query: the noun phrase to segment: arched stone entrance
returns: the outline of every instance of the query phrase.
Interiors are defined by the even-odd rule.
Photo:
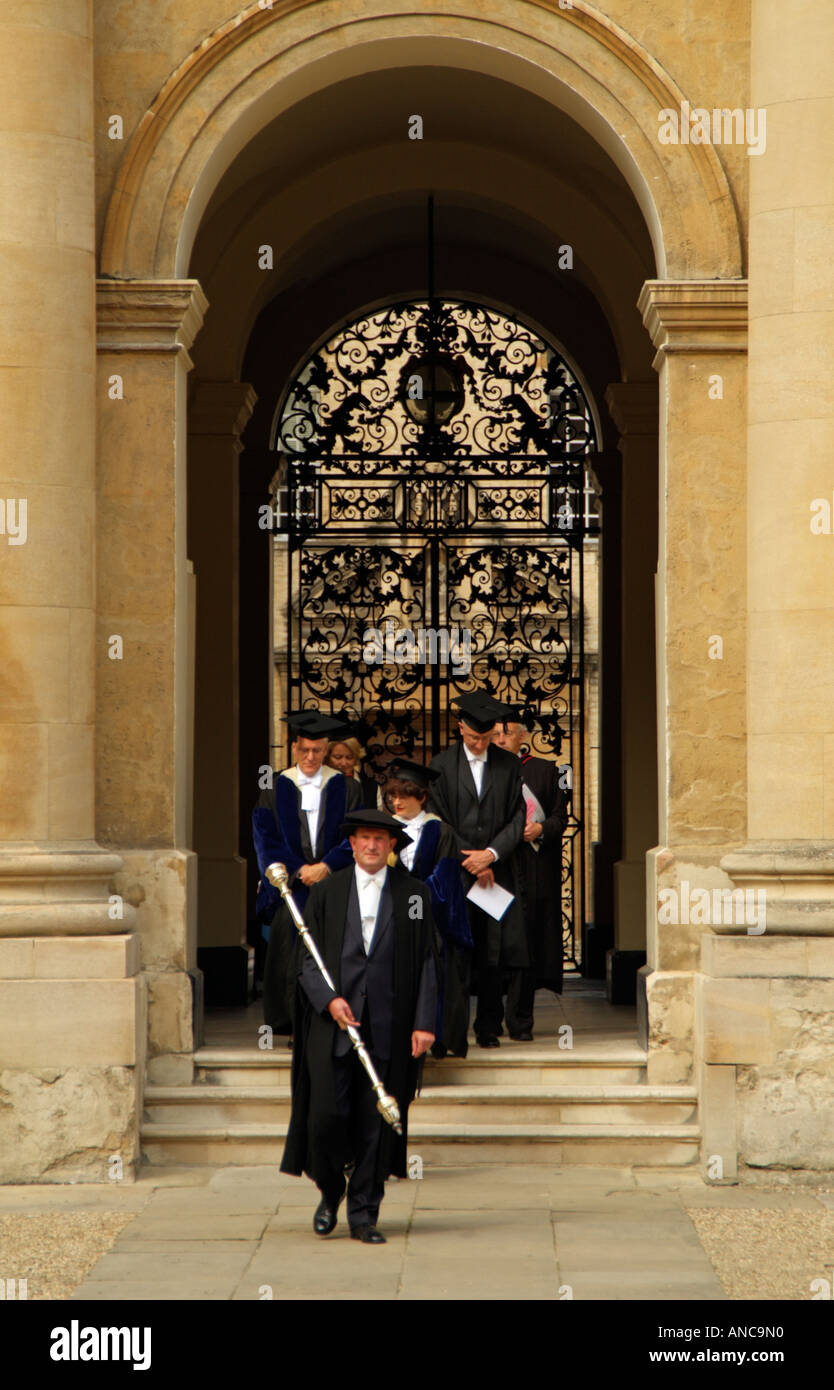
[[[368,279],[388,277],[398,256],[407,291],[408,239],[396,238],[383,265],[366,233],[375,218],[431,187],[478,221],[478,234],[453,238],[459,263],[477,253],[481,270],[506,286],[495,299],[522,311],[527,303],[555,324],[569,305],[578,337],[585,305],[606,328],[597,384],[609,410],[610,442],[623,455],[622,536],[641,538],[640,566],[626,543],[606,602],[622,609],[622,650],[610,654],[625,692],[621,709],[606,709],[612,748],[621,739],[625,772],[620,799],[615,768],[607,771],[623,830],[605,838],[600,874],[611,879],[610,909],[621,950],[642,940],[642,869],[653,802],[641,783],[645,696],[655,676],[647,660],[655,449],[651,348],[633,305],[639,295],[661,378],[660,543],[658,576],[659,842],[709,868],[745,834],[744,740],[726,730],[743,728],[743,658],[729,654],[721,670],[719,709],[689,658],[703,637],[691,607],[691,542],[715,523],[716,497],[733,517],[741,512],[744,478],[740,409],[707,424],[699,407],[707,376],[721,375],[725,399],[741,405],[744,376],[744,287],[735,204],[722,163],[710,146],[690,146],[665,159],[656,141],[657,106],[676,106],[684,95],[659,64],[616,24],[580,0],[563,12],[514,0],[493,20],[466,12],[411,15],[381,5],[346,14],[344,3],[270,11],[255,4],[200,42],[167,80],[135,128],[110,196],[101,245],[99,295],[98,635],[96,709],[96,836],[125,860],[114,886],[135,910],[149,1004],[149,1075],[157,1081],[188,1079],[191,1068],[197,864],[190,849],[196,829],[233,905],[244,890],[232,816],[194,828],[191,807],[195,624],[213,582],[205,561],[210,547],[235,574],[237,470],[241,436],[261,385],[246,376],[245,349],[260,310],[273,305],[287,331],[301,278],[308,277],[310,328],[341,296],[346,305],[369,302]],[[529,109],[521,127],[533,132],[542,109],[552,114],[546,138],[510,148],[466,102],[440,152],[407,136],[408,110],[372,164],[350,150],[286,170],[280,204],[252,186],[236,221],[224,219],[232,201],[265,172],[260,158],[246,166],[259,135],[315,99],[392,73],[444,73],[451,93],[490,84],[498,112],[508,92]],[[654,1079],[680,1080],[693,1066],[692,988],[698,933],[662,938],[649,939]],[[699,583],[710,592],[709,625],[740,637],[744,626],[742,562],[738,550],[700,555]],[[226,499],[191,573],[187,530],[189,402],[193,498],[200,472]],[[217,594],[221,649],[213,686],[222,720],[235,724],[235,603]],[[115,632],[130,642],[130,689],[115,679],[103,640]],[[726,755],[720,778],[698,758],[704,740],[720,739]],[[574,281],[553,274],[553,255],[563,245],[575,250]],[[594,198],[580,176],[583,162],[607,179]],[[267,278],[258,263],[258,247],[269,244],[278,274]],[[235,805],[234,759],[224,772],[228,803],[214,795],[214,805]],[[579,156],[552,169],[560,136]],[[117,409],[108,389],[114,375],[126,385]],[[99,897],[112,865],[96,867]],[[46,854],[40,871],[61,878]],[[342,235],[341,259],[325,252]],[[276,345],[292,366],[293,348]]]
[[[408,55],[408,77],[414,81],[433,63],[457,85],[490,81],[505,100],[508,92],[547,104],[584,153],[609,148],[625,177],[599,152],[621,194],[606,234],[604,210],[587,202],[586,189],[572,192],[570,233],[587,262],[569,290],[551,274],[537,281],[531,270],[570,242],[561,230],[556,248],[540,207],[558,208],[566,183],[550,170],[531,181],[528,163],[497,141],[492,159],[484,159],[471,138],[448,142],[432,165],[433,187],[454,197],[491,234],[469,238],[486,265],[509,226],[524,249],[514,279],[528,284],[505,301],[521,307],[543,290],[554,300],[592,290],[613,352],[599,392],[615,416],[607,436],[629,457],[622,503],[624,533],[651,537],[654,447],[650,350],[633,304],[644,282],[647,305],[660,323],[679,317],[680,287],[652,281],[651,273],[737,275],[740,263],[734,213],[721,166],[710,147],[691,147],[674,167],[659,164],[654,134],[658,91],[672,101],[675,85],[613,25],[583,8],[554,36],[501,33],[507,48],[495,50],[496,25],[463,17],[451,28],[439,17],[365,16],[349,28],[352,41],[327,54],[328,36],[311,34],[310,64],[299,65],[305,41],[293,30],[293,73],[282,87],[274,78],[288,60],[281,19],[253,8],[235,30],[220,30],[173,75],[126,157],[121,185],[110,207],[103,247],[103,267],[121,275],[194,271],[212,306],[194,348],[199,376],[192,388],[198,412],[223,398],[229,404],[224,447],[212,425],[212,449],[236,456],[235,435],[252,400],[240,382],[245,344],[255,314],[268,299],[287,308],[299,277],[314,281],[308,302],[321,325],[333,319],[333,305],[372,300],[360,249],[383,206],[388,217],[425,189],[429,144],[408,141],[406,116],[396,140],[372,162],[347,149],[336,166],[304,158],[280,207],[257,182],[264,177],[263,143],[272,143],[298,106],[310,120],[302,128],[322,131],[314,94],[325,90],[350,104],[350,84],[370,83],[363,109],[380,113],[386,69]],[[640,575],[625,567],[619,599],[611,585],[608,603],[621,609],[625,643],[616,659],[627,694],[620,709],[606,708],[610,749],[623,742],[628,754],[624,811],[607,812],[616,823],[600,847],[598,877],[611,883],[606,926],[617,922],[617,948],[638,950],[644,941],[643,857],[652,837],[653,799],[641,775],[646,733],[640,700],[651,688],[651,560]],[[727,342],[709,326],[709,313],[733,334],[734,285],[688,281],[684,297],[699,367],[705,350],[723,358]],[[618,218],[644,239],[642,252],[620,240],[612,270],[611,239]],[[674,758],[663,749],[661,800],[668,808]],[[589,71],[589,53],[605,50],[606,88]],[[345,253],[336,264],[321,249],[337,227]],[[619,801],[617,775],[608,759],[606,808]],[[257,252],[269,246],[276,275],[265,275]],[[662,592],[658,618],[662,625],[677,600]],[[691,1032],[674,1079],[691,1067]],[[723,811],[707,821],[726,823],[726,787],[715,790]],[[724,847],[737,831],[730,825],[710,833]],[[650,213],[646,223],[625,209],[636,202]],[[238,893],[241,875],[236,850],[229,854]],[[614,109],[627,139],[613,140]],[[289,368],[299,350],[278,345]],[[739,476],[740,453],[724,479]],[[215,103],[216,114],[207,122],[205,100]],[[530,21],[530,6],[519,6],[517,16]],[[718,572],[715,587],[733,592]],[[211,546],[229,546],[216,532]],[[247,149],[239,169],[230,161]],[[233,658],[224,678],[233,685]],[[707,304],[706,327],[697,306]],[[267,131],[259,149],[256,128]],[[348,285],[362,282],[360,298]],[[136,285],[137,297],[153,290]]]

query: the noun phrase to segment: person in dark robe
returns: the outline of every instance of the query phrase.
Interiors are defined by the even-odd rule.
[[[373,1244],[385,1243],[377,1222],[387,1176],[406,1177],[408,1107],[416,1091],[421,1059],[434,1040],[437,988],[431,896],[428,887],[399,866],[389,867],[388,857],[409,839],[398,822],[384,811],[352,811],[344,825],[356,863],[313,886],[303,915],[336,988],[331,989],[301,941],[297,949],[304,953],[298,974],[291,1114],[281,1171],[311,1177],[322,1195],[312,1222],[317,1235],[329,1235],[337,1224],[338,1205],[347,1189],[347,1214],[351,1237]],[[398,1103],[403,1134],[399,1136],[377,1110],[376,1094],[345,1030],[357,1026],[384,1088]],[[346,1190],[345,1166],[354,1164]]]
[[[261,875],[255,909],[268,945],[264,969],[264,1020],[276,1034],[290,1034],[295,981],[294,974],[296,931],[280,892],[265,878],[268,865],[278,862],[285,865],[296,902],[302,910],[312,885],[351,863],[350,848],[340,830],[345,814],[359,805],[361,794],[358,784],[335,769],[323,766],[330,738],[344,729],[344,722],[309,710],[286,716],[294,737],[292,748],[293,764],[274,778],[272,787],[263,790],[253,814],[253,838]]]
[[[468,1048],[469,980],[473,944],[461,876],[460,853],[457,837],[451,827],[426,808],[429,785],[439,777],[439,772],[412,760],[397,758],[390,764],[383,794],[386,808],[402,823],[410,841],[399,853],[399,860],[408,871],[427,884],[431,892],[434,921],[439,933],[438,974],[438,1007],[432,1055],[443,1058],[448,1052],[465,1058]]]
[[[460,742],[433,758],[429,766],[441,775],[429,787],[428,807],[453,827],[462,847],[462,871],[466,893],[475,883],[489,890],[495,883],[514,896],[499,918],[468,900],[469,921],[474,943],[474,966],[477,1009],[474,1024],[476,1040],[480,1047],[498,1047],[504,1011],[502,996],[505,979],[507,992],[507,1021],[510,1034],[521,1033],[517,1015],[522,970],[530,965],[523,905],[523,875],[517,850],[522,839],[525,815],[519,759],[492,744],[492,732],[496,721],[511,718],[514,711],[483,691],[458,697]]]
[[[523,972],[515,1021],[521,1040],[532,1041],[534,1022],[534,998],[536,989],[543,988],[561,995],[563,978],[562,886],[562,837],[567,824],[568,806],[566,791],[561,787],[557,763],[532,756],[525,742],[528,732],[523,720],[517,719],[495,725],[494,738],[496,745],[520,758],[526,814],[521,853],[525,876],[525,905],[531,966]]]

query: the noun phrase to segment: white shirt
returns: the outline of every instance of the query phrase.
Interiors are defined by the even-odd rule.
[[[479,754],[471,753],[465,743],[461,743],[467,759],[479,799],[482,791],[484,774],[487,761],[488,748]],[[490,846],[489,851],[493,856],[495,862],[499,857],[494,848]]]
[[[359,865],[355,865],[355,877],[359,902],[362,934],[366,955],[369,954],[375,930],[381,894],[384,885],[387,868],[383,868],[374,875],[367,874]]]
[[[466,756],[479,798],[480,798],[482,789],[484,773],[487,760],[487,750],[479,754],[473,754],[464,743],[463,747]]]
[[[401,849],[399,858],[407,870],[411,871],[415,856],[417,845],[427,814],[426,810],[421,810],[412,820],[405,820],[399,816],[395,817],[403,823],[403,828],[410,838],[410,843]]]
[[[321,769],[311,777],[306,776],[297,766],[298,782],[301,793],[301,810],[307,817],[311,847],[315,857],[316,840],[323,778]]]

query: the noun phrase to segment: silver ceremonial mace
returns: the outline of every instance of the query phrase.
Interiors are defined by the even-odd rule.
[[[265,874],[268,880],[278,888],[286,903],[293,921],[307,949],[314,959],[318,968],[329,987],[335,991],[335,986],[307,926],[294,901],[289,885],[286,867],[280,863],[273,863],[267,867]],[[402,1134],[399,1109],[394,1098],[385,1091],[363,1042],[356,1027],[348,1024],[346,1031],[357,1054],[368,1075],[377,1097],[377,1109],[386,1121],[398,1134]]]

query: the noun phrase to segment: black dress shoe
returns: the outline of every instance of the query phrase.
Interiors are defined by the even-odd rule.
[[[478,1046],[484,1048],[496,1048],[500,1046],[499,1039],[494,1035],[477,1035],[476,1040]]]
[[[359,1240],[363,1243],[374,1244],[379,1244],[386,1243],[386,1237],[378,1229],[375,1225],[364,1225],[351,1228],[351,1238]]]
[[[314,1214],[313,1221],[313,1228],[316,1234],[324,1236],[330,1234],[337,1224],[337,1216],[338,1202],[335,1206],[330,1204],[326,1198],[322,1198]]]
[[[511,1033],[510,1036],[513,1040],[522,1041],[533,1041],[533,1035],[531,1031],[527,1030],[517,1033]]]

